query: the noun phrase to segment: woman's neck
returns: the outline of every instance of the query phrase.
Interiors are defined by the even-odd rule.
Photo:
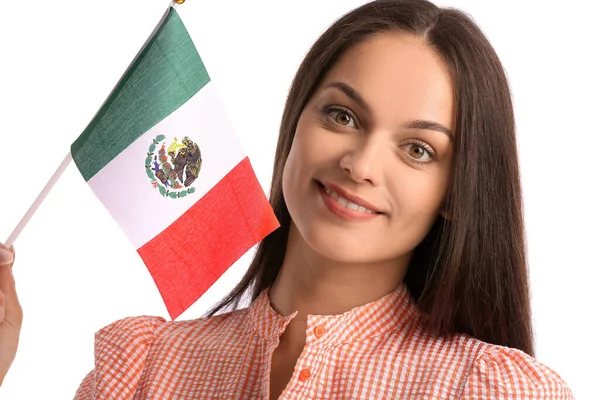
[[[277,278],[270,290],[270,301],[275,311],[285,316],[297,311],[297,315],[290,324],[281,338],[281,344],[298,350],[304,346],[307,315],[336,315],[376,300],[395,290],[403,281],[411,254],[399,260],[393,260],[380,263],[362,264],[341,263],[325,258],[312,250],[292,224],[289,235],[284,261]]]

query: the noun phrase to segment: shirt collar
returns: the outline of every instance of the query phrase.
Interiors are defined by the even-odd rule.
[[[342,314],[336,315],[308,315],[307,321],[306,344],[330,345],[345,342],[353,342],[381,334],[404,325],[411,320],[419,311],[406,287],[403,283],[398,289],[375,301],[354,308]],[[249,308],[249,316],[255,330],[263,337],[268,340],[277,340],[292,319],[296,316],[297,312],[284,316],[280,315],[272,308],[269,297],[269,288],[267,288],[253,301]]]

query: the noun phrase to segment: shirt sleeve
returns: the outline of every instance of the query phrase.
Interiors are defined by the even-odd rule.
[[[468,378],[462,398],[464,399],[509,400],[574,400],[574,396],[567,385],[556,372],[536,360],[527,354],[519,350],[503,347],[494,347],[484,350],[477,359]]]
[[[154,334],[157,328],[166,322],[162,317],[141,316],[139,317],[131,317],[116,321],[100,330],[95,334],[94,355],[94,369],[85,376],[76,393],[74,400],[95,400],[116,398],[117,393],[119,399],[124,400],[133,399],[142,374],[148,353],[154,339]]]

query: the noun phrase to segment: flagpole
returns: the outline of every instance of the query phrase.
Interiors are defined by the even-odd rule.
[[[63,173],[71,161],[72,159],[70,150],[69,152],[35,200],[7,240],[4,244],[8,247],[10,247],[24,228],[35,212],[39,207],[47,195]]]

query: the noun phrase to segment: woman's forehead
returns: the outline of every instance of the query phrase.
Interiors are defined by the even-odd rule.
[[[392,112],[399,115],[406,113],[408,118],[434,119],[447,126],[453,126],[454,106],[454,92],[451,74],[443,58],[421,38],[408,33],[394,32],[374,36],[355,45],[345,52],[326,75],[321,86],[321,90],[335,82],[342,82],[350,86],[362,96],[373,110],[387,113]]]

